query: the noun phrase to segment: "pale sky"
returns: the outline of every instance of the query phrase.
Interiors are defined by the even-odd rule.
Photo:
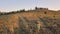
[[[23,9],[27,9],[25,10],[29,9],[33,9],[35,6],[40,7],[48,8],[53,10],[56,9],[54,10],[59,10],[60,8],[60,0],[0,0],[0,11],[5,12],[13,11]]]

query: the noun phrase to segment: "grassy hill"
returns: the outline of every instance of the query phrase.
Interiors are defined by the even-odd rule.
[[[55,11],[46,9],[41,9],[43,8],[39,9],[31,10],[26,11],[24,10],[13,12],[5,13],[1,13],[0,16],[0,34],[59,34],[60,32],[60,12],[59,11]]]

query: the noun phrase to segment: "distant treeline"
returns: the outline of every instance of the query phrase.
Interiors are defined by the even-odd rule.
[[[10,12],[6,13],[8,12],[3,13],[5,12],[0,12],[0,15],[4,15],[13,14],[23,12],[28,12],[24,10],[26,9],[24,9],[22,10],[14,11]],[[48,10],[48,8],[41,8],[35,7],[35,10]]]
[[[0,12],[0,15],[5,15],[12,14],[16,13],[25,12],[25,9],[18,11],[7,12],[9,13],[5,12],[4,14],[4,12]]]

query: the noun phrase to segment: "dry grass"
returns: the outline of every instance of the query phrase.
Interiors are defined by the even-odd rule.
[[[40,10],[38,11],[38,10],[31,10],[27,12],[19,12],[19,13],[14,13],[14,14],[12,13],[12,14],[8,14],[8,15],[0,15],[0,34],[59,34],[60,33],[60,29],[59,29],[60,27],[59,26],[60,26],[60,23],[59,22],[60,22],[60,12],[52,11],[51,10]],[[36,26],[38,26],[36,30]],[[38,27],[40,27],[39,29]],[[46,27],[49,26],[49,27]],[[51,22],[51,21],[53,21]],[[41,18],[41,19],[40,19]],[[40,25],[39,24],[40,24]],[[39,25],[39,26],[38,25]],[[56,33],[55,33],[56,32]]]

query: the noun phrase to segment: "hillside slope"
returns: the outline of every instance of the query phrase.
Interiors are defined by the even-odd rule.
[[[29,10],[29,11],[15,12],[16,13],[12,12],[14,13],[1,14],[0,17],[0,34],[59,34],[60,32],[60,12],[49,10]]]

